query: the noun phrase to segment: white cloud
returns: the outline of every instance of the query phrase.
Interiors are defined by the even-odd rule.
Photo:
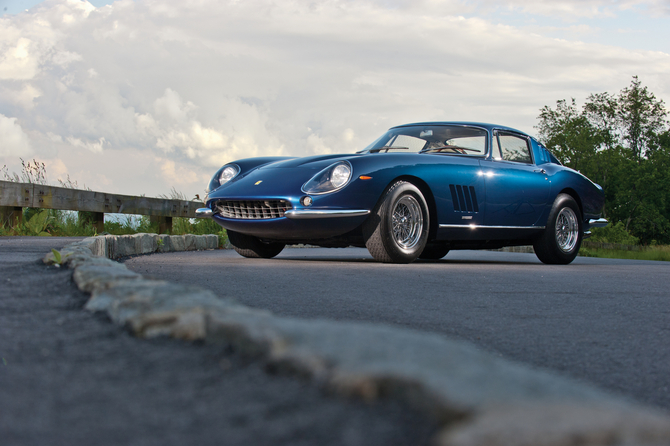
[[[154,110],[156,115],[162,118],[166,118],[172,121],[185,121],[190,113],[197,107],[191,102],[184,103],[178,93],[167,87],[163,96],[154,101]]]
[[[0,156],[13,156],[20,157],[29,155],[32,151],[28,137],[17,122],[17,119],[12,117],[7,117],[1,114],[0,115]]]
[[[153,101],[153,113],[135,114],[135,122],[139,134],[155,143],[155,147],[167,153],[179,152],[187,158],[212,167],[221,165],[231,159],[260,155],[263,147],[276,153],[281,152],[281,145],[266,130],[267,117],[254,105],[245,103],[240,100],[222,98],[220,106],[225,111],[227,116],[214,121],[203,115],[199,116],[199,108],[192,102],[183,100],[177,91],[167,88],[162,96]],[[212,125],[204,125],[201,119],[212,121]]]
[[[86,141],[79,138],[71,137],[67,137],[66,140],[68,143],[77,148],[83,148],[92,152],[97,153],[101,153],[106,142],[104,137],[100,137],[98,141]]]
[[[476,2],[483,6],[496,9],[502,9],[513,12],[519,12],[549,16],[570,20],[581,18],[600,18],[604,17],[611,18],[622,12],[628,12],[632,11],[653,14],[668,14],[670,10],[670,3],[666,0],[507,0],[503,2],[495,0],[480,0]]]
[[[98,10],[82,0],[50,0],[26,12],[0,18],[0,110],[14,124],[42,159],[61,159],[71,175],[95,189],[94,178],[109,182],[110,192],[135,186],[139,193],[162,194],[174,184],[183,184],[188,195],[202,192],[194,175],[200,175],[203,188],[215,168],[233,159],[261,155],[298,155],[359,150],[390,126],[413,121],[458,119],[498,122],[532,132],[540,108],[561,98],[582,98],[593,92],[616,92],[627,85],[635,73],[660,98],[670,98],[670,56],[665,52],[632,49],[575,40],[598,32],[598,22],[569,22],[620,14],[645,14],[666,9],[668,1],[639,1],[581,0],[541,1],[520,0],[467,2],[458,0],[335,0],[316,2],[309,0],[184,1],[170,0],[120,0]],[[567,23],[521,27],[505,20],[516,13],[563,18]],[[87,174],[83,160],[113,169]],[[11,163],[20,150],[2,151],[0,163]],[[121,157],[132,159],[133,168],[122,168]],[[554,30],[569,38],[554,39]]]
[[[36,59],[30,57],[30,50],[31,40],[21,37],[16,40],[15,45],[3,45],[2,55],[0,61],[0,79],[31,79],[34,75],[37,69],[37,63]]]
[[[10,82],[0,84],[0,97],[5,99],[7,103],[16,106],[24,110],[29,110],[33,108],[35,104],[35,100],[41,96],[41,92],[31,84],[26,82],[22,83],[17,86]]]
[[[171,185],[172,184],[178,191],[185,186],[190,187],[196,186],[202,180],[198,174],[193,170],[186,167],[178,166],[174,161],[167,159],[160,161],[160,168],[163,175]]]

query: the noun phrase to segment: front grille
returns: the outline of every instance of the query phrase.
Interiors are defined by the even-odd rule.
[[[216,202],[215,207],[215,212],[225,218],[238,219],[268,219],[284,217],[285,212],[292,208],[290,202],[283,200],[221,200]]]

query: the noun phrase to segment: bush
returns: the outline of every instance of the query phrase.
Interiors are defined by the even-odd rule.
[[[610,222],[605,228],[595,228],[591,229],[592,235],[589,240],[590,241],[602,243],[611,243],[629,245],[635,245],[639,244],[639,238],[632,235],[626,230],[623,222],[617,222],[615,225]]]

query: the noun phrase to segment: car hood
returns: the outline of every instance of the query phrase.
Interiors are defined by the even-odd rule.
[[[320,170],[338,161],[360,156],[356,154],[336,154],[332,155],[322,155],[297,158],[279,161],[261,166],[258,170],[278,169],[297,168],[303,168],[315,170]]]
[[[311,159],[302,158],[302,159],[282,161],[260,167],[243,174],[209,194],[209,198],[252,199],[260,197],[269,198],[287,198],[299,196],[303,185],[313,177],[317,172],[341,158],[335,157],[310,157]]]

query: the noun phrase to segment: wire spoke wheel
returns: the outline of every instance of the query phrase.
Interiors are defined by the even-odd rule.
[[[419,189],[411,183],[400,180],[390,186],[378,203],[368,219],[364,223],[362,228],[366,246],[373,257],[378,261],[390,263],[409,263],[417,259],[425,249],[429,235],[430,216],[428,206],[423,195]]]
[[[583,230],[582,225],[580,208],[572,196],[562,193],[557,196],[547,219],[546,228],[533,244],[536,255],[543,263],[552,264],[570,264],[578,254],[581,243]]]
[[[571,252],[575,247],[579,237],[579,225],[577,217],[574,211],[568,207],[564,207],[560,212],[556,219],[555,232],[556,240],[559,248],[565,252]]]
[[[393,236],[398,246],[404,249],[411,249],[416,246],[421,238],[423,227],[423,215],[418,201],[412,195],[406,195],[396,202],[392,215],[392,226]]]

